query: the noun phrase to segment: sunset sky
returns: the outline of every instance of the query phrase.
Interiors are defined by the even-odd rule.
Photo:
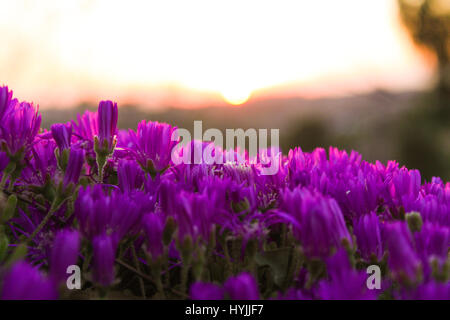
[[[104,98],[113,99],[121,103],[137,103],[146,107],[176,106],[191,107],[208,104],[242,103],[249,98],[298,96],[311,97],[359,93],[378,88],[397,90],[421,89],[429,85],[432,75],[431,66],[412,44],[399,20],[395,0],[366,0],[266,1],[262,0],[144,1],[83,0],[77,1],[45,0],[0,0],[0,84],[8,84],[21,99],[35,101],[43,108],[71,106],[84,101],[97,101]]]

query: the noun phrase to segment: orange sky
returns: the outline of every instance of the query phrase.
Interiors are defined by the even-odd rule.
[[[252,96],[320,96],[358,93],[381,87],[393,90],[421,89],[429,85],[432,75],[431,69],[409,40],[399,22],[395,0],[329,0],[301,1],[266,0],[140,1],[85,0],[76,1],[42,0],[37,1],[25,0],[1,1],[0,21],[0,82],[9,85],[20,99],[35,101],[43,108],[51,106],[70,106],[83,101],[96,101],[106,98],[123,103],[130,102],[149,107],[172,105],[188,107],[210,104],[239,103]]]

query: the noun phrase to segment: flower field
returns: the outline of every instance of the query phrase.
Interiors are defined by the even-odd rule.
[[[365,162],[357,152],[318,148],[308,154],[298,147],[277,158],[279,169],[275,175],[261,175],[263,164],[247,157],[244,163],[226,162],[215,164],[173,163],[172,155],[178,142],[171,139],[176,129],[169,124],[142,120],[136,129],[118,130],[118,104],[101,100],[97,112],[87,111],[70,122],[53,124],[50,130],[41,128],[41,116],[36,105],[15,99],[11,90],[0,86],[0,299],[332,299],[450,299],[450,184],[437,177],[423,182],[419,170],[410,170],[391,160],[386,164]],[[209,142],[194,141],[176,151],[183,155],[196,148],[208,148]],[[380,271],[378,284],[367,270],[371,266]],[[226,160],[228,152],[215,148],[215,156]],[[78,267],[68,273],[70,266]]]

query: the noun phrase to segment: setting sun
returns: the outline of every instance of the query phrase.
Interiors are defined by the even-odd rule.
[[[236,105],[240,105],[246,102],[250,97],[252,92],[236,90],[230,89],[232,90],[225,90],[221,92],[221,93],[223,97],[229,104]]]

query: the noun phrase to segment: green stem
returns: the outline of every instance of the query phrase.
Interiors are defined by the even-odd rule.
[[[10,182],[7,189],[8,192],[12,192],[13,190],[14,185],[15,181],[15,180],[11,178],[10,181]]]
[[[233,270],[233,266],[231,260],[230,253],[229,255],[228,245],[226,240],[224,240],[222,245],[226,262],[225,274],[225,278],[227,278],[232,275]]]
[[[47,214],[38,226],[31,235],[28,240],[31,241],[34,239],[34,238],[45,225],[47,224],[51,217],[57,209],[60,206],[57,204],[58,200],[59,199],[55,199],[53,202],[49,211]]]
[[[12,175],[16,168],[16,163],[12,161],[10,161],[5,169],[4,169],[2,178],[0,182],[0,190],[3,190],[6,184],[6,181],[8,177]],[[10,184],[12,184],[11,181]]]
[[[7,177],[7,174],[5,173],[4,172],[1,180],[0,183],[0,189],[3,190],[5,186]]]
[[[135,265],[136,268],[138,272],[141,272],[140,266],[135,247],[134,245],[131,246],[132,250],[132,253]],[[144,283],[142,277],[138,276],[141,293],[144,299],[146,298],[145,288]]]
[[[163,267],[165,271],[164,278],[164,284],[166,287],[170,286],[170,279],[169,264],[169,260],[168,247],[166,246],[164,246],[164,253],[163,251],[164,258]]]
[[[164,289],[162,281],[161,273],[161,269],[162,261],[160,260],[156,260],[158,261],[154,261],[151,266],[152,270],[152,273],[157,289],[161,299],[164,299],[165,297]]]
[[[181,275],[181,283],[180,288],[181,292],[186,292],[187,288],[188,275],[191,264],[192,258],[190,255],[189,257],[185,257],[182,262]]]
[[[99,178],[99,182],[102,183],[103,183],[104,173],[104,168],[106,164],[107,158],[108,157],[105,157],[97,155],[97,162]]]

